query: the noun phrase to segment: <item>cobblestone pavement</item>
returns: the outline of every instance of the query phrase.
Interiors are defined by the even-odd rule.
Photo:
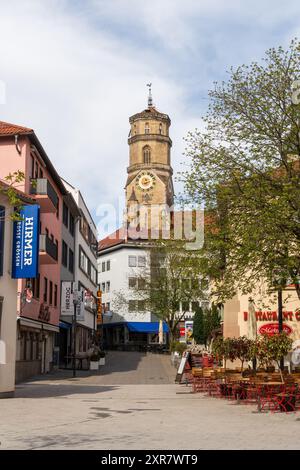
[[[99,373],[79,372],[77,377],[73,379],[70,371],[62,371],[21,384],[17,388],[15,399],[0,399],[0,449],[164,449],[300,449],[300,414],[268,413],[257,413],[255,407],[206,397],[200,394],[191,394],[189,387],[174,384],[175,369],[171,366],[169,356],[133,353],[110,352],[107,358],[107,365],[103,367]]]

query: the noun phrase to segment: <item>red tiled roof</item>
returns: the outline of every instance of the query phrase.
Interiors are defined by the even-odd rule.
[[[37,201],[36,200],[35,197],[17,189],[18,188],[13,187],[14,189],[14,190],[21,200],[25,200],[24,201],[33,203]],[[0,178],[0,189],[7,190],[11,187],[11,185],[7,183],[8,182]]]
[[[114,232],[98,242],[98,248],[99,250],[103,250],[108,248],[125,242],[125,232],[124,228],[120,228]]]
[[[34,132],[33,129],[28,128],[5,122],[1,121],[0,122],[0,135],[14,135],[19,134],[17,135],[26,134],[31,134]]]

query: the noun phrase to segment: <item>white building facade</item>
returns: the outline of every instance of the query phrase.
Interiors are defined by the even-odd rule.
[[[77,319],[76,332],[76,353],[86,353],[91,346],[97,328],[96,321],[96,306],[97,284],[97,231],[96,226],[84,200],[80,191],[64,180],[63,181],[65,187],[72,195],[80,214],[75,223],[74,277],[75,285],[78,291],[82,293],[84,297],[84,308],[81,313],[82,319]],[[72,323],[72,317],[60,316],[64,322]]]

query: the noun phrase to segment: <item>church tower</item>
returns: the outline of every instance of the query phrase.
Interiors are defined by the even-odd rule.
[[[148,108],[143,111],[134,115],[129,118],[130,126],[130,131],[128,140],[129,148],[129,165],[127,169],[128,176],[125,188],[126,194],[126,199],[127,213],[130,219],[130,215],[138,207],[139,219],[141,224],[147,220],[148,227],[152,228],[158,212],[164,212],[165,207],[167,211],[172,208],[174,199],[174,191],[172,177],[173,172],[170,161],[170,153],[172,142],[169,136],[169,128],[171,124],[169,116],[158,111],[153,104],[151,90],[151,84],[149,84]],[[141,216],[141,212],[152,213],[152,218],[150,221],[150,216]]]

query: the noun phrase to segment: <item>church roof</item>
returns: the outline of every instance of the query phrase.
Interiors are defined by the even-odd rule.
[[[2,121],[0,121],[0,135],[4,136],[5,135],[9,135],[7,136],[14,135],[25,135],[32,134],[34,133],[33,129],[9,123]]]

